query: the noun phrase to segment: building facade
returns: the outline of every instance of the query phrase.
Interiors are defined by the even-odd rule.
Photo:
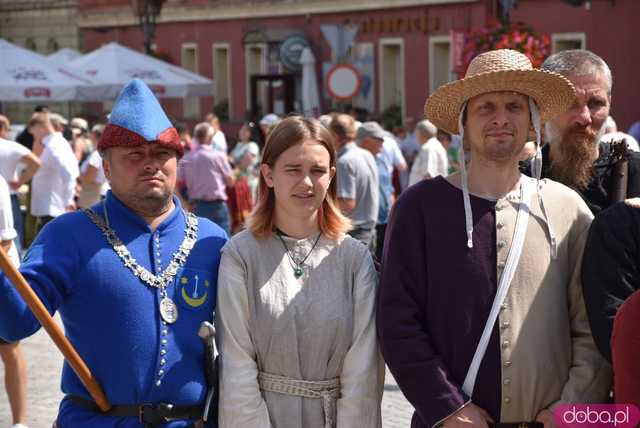
[[[167,0],[157,21],[155,48],[158,56],[215,80],[215,97],[162,101],[170,115],[180,120],[194,121],[213,110],[235,123],[270,112],[282,114],[292,111],[301,111],[302,75],[300,64],[296,62],[303,47],[309,47],[316,60],[316,72],[322,111],[349,104],[357,111],[387,118],[421,118],[425,99],[440,85],[456,77],[450,70],[450,32],[482,27],[498,14],[498,1],[492,0]],[[633,95],[633,73],[640,55],[625,48],[633,42],[631,17],[640,15],[640,2],[633,0],[592,0],[577,8],[562,0],[518,0],[511,14],[512,21],[523,21],[539,31],[551,35],[554,50],[578,47],[587,48],[602,56],[610,65],[614,74],[613,108],[612,113],[623,129],[640,117]],[[79,0],[80,49],[88,52],[111,40],[142,51],[143,36],[130,0]],[[338,101],[331,96],[332,88],[327,79],[336,65],[347,62],[358,70],[352,98]]]
[[[79,32],[77,22],[77,0],[0,0],[0,37],[16,44],[45,55],[53,53],[64,47],[77,50],[79,46]]]
[[[44,55],[52,54],[62,48],[79,49],[79,31],[77,18],[78,0],[0,0],[0,38]],[[0,111],[17,123],[25,123],[31,115],[35,105],[34,103],[1,103]],[[81,107],[78,103],[52,103],[50,107],[69,116],[73,110],[80,111]]]

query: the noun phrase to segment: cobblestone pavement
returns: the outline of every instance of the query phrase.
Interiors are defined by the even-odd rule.
[[[28,394],[27,423],[30,428],[50,428],[57,413],[58,405],[62,397],[60,390],[60,375],[62,367],[62,356],[44,330],[40,329],[36,334],[22,342],[22,348],[28,367]],[[10,428],[12,424],[10,408],[4,387],[4,368],[0,361],[0,402],[0,428]]]
[[[383,428],[409,428],[411,424],[411,419],[413,412],[413,408],[406,399],[400,390],[395,380],[387,368],[382,405]]]
[[[23,352],[26,358],[28,366],[28,424],[30,428],[50,428],[57,412],[58,405],[62,395],[60,391],[60,376],[63,358],[42,329],[38,333],[22,342]],[[383,417],[383,428],[408,428],[413,410],[400,391],[391,374],[387,371],[382,407]],[[0,367],[0,428],[9,428],[11,424],[11,416],[4,386],[4,370]]]

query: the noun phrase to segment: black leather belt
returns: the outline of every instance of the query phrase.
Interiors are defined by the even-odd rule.
[[[102,412],[95,402],[78,396],[69,396],[72,402],[82,408],[108,416],[129,417],[137,417],[139,421],[147,427],[154,427],[176,420],[198,420],[202,419],[203,413],[203,406],[176,406],[168,403],[129,405],[114,405],[108,412]]]

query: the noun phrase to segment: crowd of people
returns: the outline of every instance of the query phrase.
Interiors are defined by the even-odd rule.
[[[192,129],[174,127],[145,83],[135,79],[121,92],[107,123],[90,126],[83,118],[66,119],[45,109],[35,112],[16,142],[7,140],[10,120],[0,115],[0,231],[3,246],[50,312],[60,311],[67,335],[91,369],[114,407],[103,414],[75,373],[65,364],[57,427],[205,427],[274,427],[281,428],[380,427],[385,362],[415,410],[411,427],[555,426],[553,411],[562,403],[640,403],[640,337],[636,331],[640,313],[640,123],[622,134],[610,116],[612,72],[600,57],[583,49],[552,54],[537,71],[526,56],[506,49],[479,54],[471,63],[464,78],[439,87],[425,102],[425,119],[386,131],[378,122],[336,112],[313,118],[267,114],[259,123],[243,122],[236,138],[227,138],[213,113]],[[25,365],[17,342],[41,327],[7,279],[0,276],[0,345],[15,428],[25,424]],[[196,334],[201,322],[214,322],[220,358],[217,363]],[[220,402],[206,412],[202,403],[212,389]],[[203,367],[215,365],[220,382],[212,384]],[[28,186],[26,223],[18,193]],[[29,239],[29,218],[35,219],[35,240]]]

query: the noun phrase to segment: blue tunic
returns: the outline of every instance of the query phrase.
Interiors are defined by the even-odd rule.
[[[163,322],[159,312],[160,290],[151,287],[133,275],[124,265],[95,224],[82,211],[59,216],[43,229],[31,247],[20,270],[51,313],[60,312],[67,336],[92,371],[111,404],[119,405],[166,402],[178,405],[195,405],[203,403],[206,393],[206,383],[203,364],[204,346],[197,334],[200,322],[212,320],[216,299],[217,274],[221,249],[228,238],[222,229],[206,219],[199,219],[198,240],[187,261],[167,287],[168,296],[177,304],[179,316],[176,323],[168,325]],[[184,238],[186,223],[179,201],[175,198],[176,209],[152,232],[148,224],[109,192],[106,201],[109,223],[139,264],[156,275],[166,268]],[[21,339],[36,333],[40,325],[8,280],[0,275],[0,337],[9,340]],[[125,428],[142,427],[136,418],[108,417],[80,408],[66,398],[61,403],[57,422],[59,428],[91,426],[95,428],[120,427]],[[91,399],[89,394],[69,365],[65,362],[62,375],[62,392]],[[191,426],[190,421],[174,421],[162,427],[175,428]],[[99,215],[103,215],[102,205],[92,207]]]

